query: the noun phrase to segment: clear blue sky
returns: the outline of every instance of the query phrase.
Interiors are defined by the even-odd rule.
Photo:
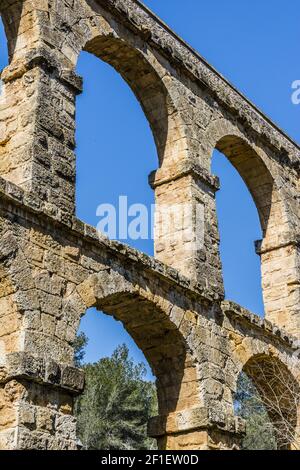
[[[298,0],[225,0],[214,0],[207,2],[196,0],[146,0],[145,4],[155,12],[240,90],[299,143],[300,137],[300,107],[291,103],[291,83],[300,78],[299,41],[300,32],[299,23],[300,9]],[[78,98],[77,115],[77,213],[80,218],[92,224],[97,225],[96,207],[103,202],[116,204],[120,195],[127,195],[130,203],[145,203],[149,208],[153,201],[153,194],[147,183],[147,177],[151,170],[157,168],[157,157],[151,132],[139,104],[122,78],[110,67],[86,53],[82,53],[78,66],[78,73],[84,77],[84,93]],[[213,164],[213,173],[220,175],[222,188],[217,199],[222,244],[221,248],[227,298],[237,301],[257,313],[264,314],[261,296],[259,259],[254,252],[253,241],[262,237],[256,210],[246,187],[227,160],[216,152]],[[83,319],[81,327],[90,338],[86,359],[92,361],[111,353],[120,342],[127,342],[134,358],[140,360],[143,356],[119,324],[110,318],[91,310]],[[148,253],[153,254],[152,241],[128,241],[128,243]],[[0,66],[5,65],[6,59],[5,47],[0,47]],[[4,45],[3,34],[1,30],[0,41]]]

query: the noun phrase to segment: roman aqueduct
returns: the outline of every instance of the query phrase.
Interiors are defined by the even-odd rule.
[[[251,374],[256,363],[271,372],[270,364],[277,365],[286,380],[270,375],[269,380],[281,391],[287,383],[300,384],[300,261],[299,146],[292,141],[162,22],[137,0],[0,0],[0,10],[9,46],[9,65],[3,70],[0,103],[0,277],[0,449],[76,449],[76,421],[72,414],[74,399],[84,388],[83,372],[75,367],[73,345],[81,317],[92,306],[120,320],[145,355],[157,380],[159,414],[149,422],[149,434],[157,438],[160,449],[230,449],[238,447],[245,428],[243,421],[235,415],[233,399],[239,374],[243,370]],[[75,217],[75,101],[82,88],[81,79],[75,73],[78,56],[83,49],[113,66],[130,86],[140,103],[152,129],[157,149],[159,167],[148,179],[155,192],[157,207],[174,203],[189,203],[201,217],[201,244],[195,248],[193,236],[184,243],[171,243],[165,233],[155,240],[156,257],[152,258],[98,234],[96,230]],[[261,260],[265,315],[263,319],[224,298],[215,197],[220,182],[211,172],[211,157],[215,148],[223,152],[241,175],[252,195],[260,218],[263,238],[255,244]],[[281,413],[288,416],[290,429],[295,432],[287,447],[296,448],[300,408],[287,387]],[[199,224],[192,211],[182,228],[199,240]],[[262,394],[267,392],[267,382],[254,373],[252,377]]]

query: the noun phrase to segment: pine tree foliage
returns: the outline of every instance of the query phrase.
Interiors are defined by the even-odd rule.
[[[155,414],[156,400],[155,384],[145,380],[146,370],[144,364],[135,364],[129,357],[129,352],[126,344],[118,347],[110,357],[100,359],[97,363],[84,366],[86,378],[86,385],[84,393],[78,400],[76,406],[76,411],[78,422],[78,434],[85,449],[118,450],[134,450],[155,448],[154,440],[146,437],[147,422],[151,415]]]
[[[88,343],[88,338],[83,331],[77,335],[73,345],[75,351],[74,360],[76,366],[79,367],[82,365],[85,355],[85,349]]]

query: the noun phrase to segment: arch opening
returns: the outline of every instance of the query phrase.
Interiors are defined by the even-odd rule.
[[[14,20],[12,22],[11,14],[6,13],[0,14],[0,45],[1,43],[0,52],[0,69],[1,71],[11,62],[16,43],[18,27],[20,19],[21,11],[17,9],[22,6],[19,3],[19,7],[16,8]]]
[[[262,293],[260,260],[254,249],[254,240],[261,238],[262,231],[256,205],[243,179],[236,168],[223,152],[215,150],[213,154],[212,165],[212,171],[220,178],[221,190],[216,194],[217,217],[220,239],[220,253],[226,298],[232,300],[245,307],[259,314],[264,316],[264,306]]]
[[[157,414],[157,394],[153,375],[146,359],[120,321],[91,307],[82,319],[76,342],[75,352],[76,364],[84,369],[85,375],[85,391],[76,401],[75,408],[75,414],[77,418],[77,434],[84,448],[98,450],[148,450],[156,448],[156,441],[147,435],[147,424],[150,418]],[[85,348],[87,355],[83,354]]]
[[[250,359],[245,365],[237,383],[237,391],[235,397],[235,404],[236,412],[246,420],[247,426],[247,432],[243,444],[244,449],[257,450],[299,450],[300,437],[299,418],[300,390],[298,381],[281,361],[274,357],[266,355],[258,355]]]
[[[102,299],[98,299],[95,308],[99,311],[111,316],[117,321],[122,323],[124,328],[144,355],[151,369],[152,374],[156,379],[158,398],[158,410],[160,415],[166,415],[180,408],[182,375],[184,370],[184,365],[186,361],[186,350],[183,339],[180,333],[170,320],[168,316],[157,306],[150,301],[138,294],[125,292],[121,291]]]
[[[151,226],[153,214],[154,194],[148,183],[148,175],[157,164],[155,145],[148,123],[130,88],[126,86],[122,77],[113,68],[89,53],[83,52],[80,57],[78,68],[80,74],[84,76],[85,93],[77,99],[77,170],[76,201],[77,215],[83,220],[97,227],[112,239],[117,239],[142,251],[152,255],[154,250]]]
[[[256,288],[252,291],[253,299],[261,299],[260,290],[257,286],[257,280],[261,278],[261,282],[263,293],[263,301],[253,302],[247,303],[238,301],[244,306],[257,313],[265,314],[266,318],[278,326],[293,334],[297,334],[297,325],[293,319],[294,301],[289,284],[289,278],[295,275],[289,267],[295,262],[295,254],[285,242],[290,239],[290,229],[289,214],[286,200],[281,185],[275,178],[272,167],[269,167],[268,156],[258,145],[250,144],[239,136],[229,134],[219,139],[216,145],[216,149],[224,154],[243,180],[250,193],[259,217],[259,223],[254,220],[244,222],[250,233],[255,226],[257,233],[255,247],[257,253],[260,257],[261,274],[258,273],[258,260],[254,261],[255,254],[253,257],[253,265],[257,266],[255,271],[244,278],[248,280],[250,286],[256,283]],[[245,261],[254,250],[250,245],[246,257],[241,255],[237,266],[247,269]],[[239,245],[239,239],[236,235],[228,252],[235,253]],[[240,203],[240,194],[236,193],[232,205],[234,212]],[[241,278],[236,275],[229,264],[229,271],[234,274],[234,280],[238,286]],[[219,218],[221,229],[222,227],[222,214]],[[247,206],[245,206],[244,220],[247,214]],[[261,229],[261,235],[259,235],[259,224]],[[221,198],[222,192],[217,197]]]
[[[263,236],[265,238],[274,226],[274,204],[279,202],[276,197],[276,193],[274,189],[274,181],[263,161],[253,149],[244,141],[239,137],[230,135],[224,137],[218,141],[216,148],[219,152],[223,153],[234,167],[244,181],[253,199],[258,212]]]
[[[142,108],[151,128],[155,142],[160,166],[162,165],[163,160],[176,158],[180,157],[180,145],[179,140],[184,137],[180,128],[180,122],[164,82],[165,71],[162,76],[159,76],[154,63],[155,59],[146,47],[143,42],[138,46],[130,44],[130,39],[126,37],[126,40],[109,36],[97,36],[85,45],[84,51],[88,52],[112,66],[121,76],[135,95]]]
[[[103,273],[89,283],[83,285],[78,292],[85,292],[89,301],[87,307],[93,307],[99,312],[103,312],[121,323],[136,345],[143,354],[155,379],[157,398],[157,413],[160,418],[160,426],[164,426],[170,414],[193,407],[199,400],[198,392],[197,369],[192,357],[179,330],[174,325],[169,316],[160,306],[129,283],[122,277]],[[91,302],[91,291],[88,295],[87,285],[92,286],[93,293]],[[158,437],[158,446],[163,448],[163,444]],[[182,380],[185,375],[186,380]]]
[[[0,17],[0,45],[1,43],[0,52],[0,70],[1,70],[8,65],[8,58],[7,41],[5,32],[2,18]]]

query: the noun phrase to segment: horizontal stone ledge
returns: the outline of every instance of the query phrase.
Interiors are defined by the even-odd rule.
[[[299,340],[288,333],[284,330],[278,327],[268,320],[261,317],[251,312],[237,304],[233,302],[229,301],[222,301],[222,309],[223,313],[229,317],[233,317],[240,321],[246,322],[250,325],[260,330],[265,334],[274,339],[283,342],[289,346],[292,350],[298,351],[300,345]]]
[[[14,352],[6,355],[4,363],[0,365],[0,383],[6,383],[14,379],[17,380],[23,379],[45,385],[64,389],[76,394],[81,393],[84,387],[84,372],[76,367],[60,364],[51,359],[47,360],[43,358],[33,356],[25,352]]]
[[[207,429],[217,429],[221,431],[240,435],[242,436],[245,432],[245,424],[244,420],[237,416],[216,412],[216,410],[210,409],[203,407],[199,407],[172,413],[164,416],[157,416],[150,419],[148,423],[148,436],[157,438],[162,436]]]
[[[77,95],[83,91],[83,84],[82,77],[78,76],[75,72],[71,70],[61,69],[60,65],[49,51],[45,48],[36,48],[28,52],[25,57],[14,62],[7,66],[2,72],[1,79],[4,83],[8,83],[20,78],[26,73],[36,67],[40,67],[44,69],[52,70],[55,77],[65,83],[68,87],[73,89]]]
[[[299,235],[290,233],[286,233],[281,236],[280,239],[278,239],[276,243],[272,242],[268,242],[267,240],[257,240],[254,242],[255,246],[255,250],[258,255],[260,255],[264,254],[284,248],[290,246],[300,246],[300,237]]]
[[[220,189],[220,182],[218,177],[210,174],[205,168],[201,167],[198,163],[189,161],[183,161],[179,162],[172,166],[164,168],[161,168],[150,173],[149,178],[149,183],[153,190],[154,189],[160,186],[184,177],[190,175],[199,180],[206,185],[215,192]]]

